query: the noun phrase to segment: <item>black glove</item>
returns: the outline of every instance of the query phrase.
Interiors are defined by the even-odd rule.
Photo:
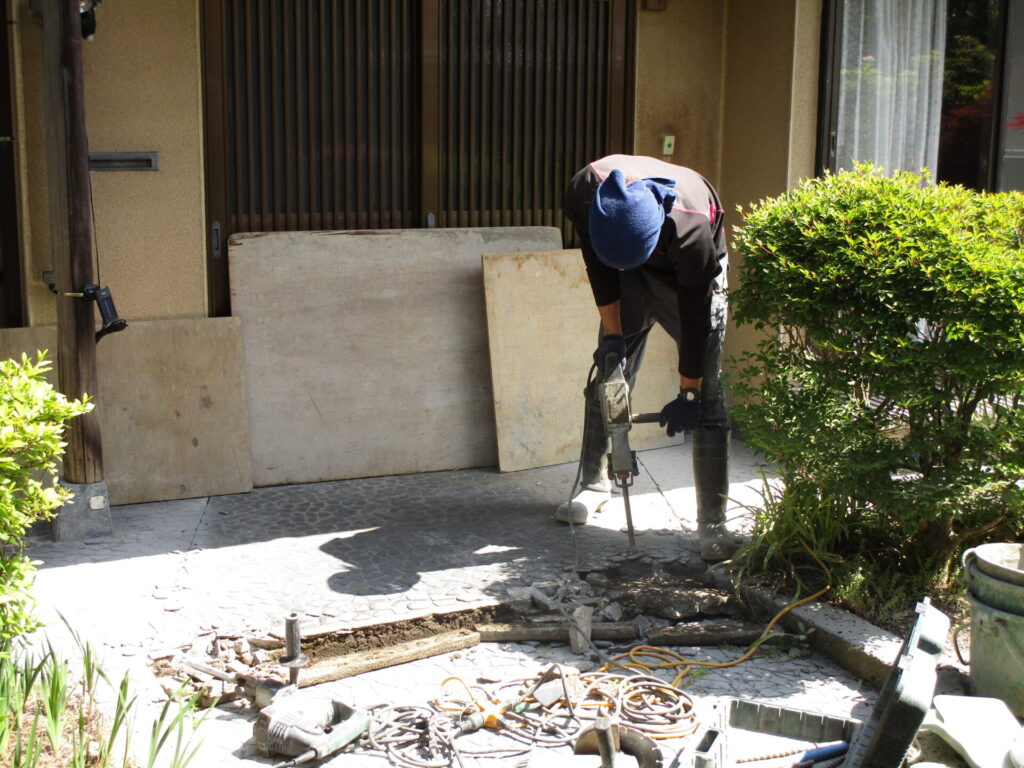
[[[695,389],[686,389],[681,388],[680,393],[675,399],[664,406],[659,415],[659,425],[667,428],[667,436],[672,437],[679,433],[697,430],[700,424],[702,413],[700,401],[700,393]]]
[[[599,373],[604,376],[608,373],[605,369],[606,357],[613,353],[617,355],[619,365],[624,366],[626,358],[626,346],[623,336],[619,334],[606,334],[598,347],[594,352],[593,357]]]

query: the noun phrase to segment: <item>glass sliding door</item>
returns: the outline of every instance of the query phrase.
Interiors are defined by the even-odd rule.
[[[1005,44],[1005,57],[1003,83],[1002,122],[996,171],[996,190],[1024,190],[1024,2],[1017,1],[1009,3]]]
[[[1001,38],[1000,3],[992,0],[948,0],[948,13],[943,82],[943,102],[937,179],[979,190],[989,188],[991,179],[993,129],[995,124],[996,90],[998,86],[997,67]]]
[[[855,162],[871,162],[892,170],[929,170],[935,179],[975,189],[1024,189],[1024,0],[825,0],[818,172],[852,167]]]

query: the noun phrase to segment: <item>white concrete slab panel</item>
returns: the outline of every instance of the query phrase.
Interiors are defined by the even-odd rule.
[[[528,253],[484,255],[484,277],[499,467],[504,472],[579,460],[582,431],[584,390],[598,335],[599,319],[579,249]],[[633,412],[657,412],[678,393],[677,352],[675,343],[659,326],[652,330],[633,400]],[[682,443],[681,436],[670,440],[656,424],[638,424],[630,432],[630,444],[633,449],[648,449]]]
[[[93,392],[103,445],[103,468],[111,505],[118,505],[244,492],[252,489],[249,430],[244,391],[240,321],[236,318],[200,318],[150,321],[130,321],[127,330],[103,338],[97,347],[97,392]],[[56,328],[49,326],[0,330],[0,357],[5,359],[48,349],[53,368],[47,378],[56,386]]]
[[[562,236],[554,227],[279,233],[232,236],[229,247],[233,315],[242,318],[255,485],[269,485],[420,472],[491,465],[497,460],[480,255],[559,248]]]

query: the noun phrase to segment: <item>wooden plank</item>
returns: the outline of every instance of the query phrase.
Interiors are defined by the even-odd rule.
[[[299,687],[306,687],[357,675],[363,673],[472,647],[480,643],[480,635],[474,631],[463,629],[363,652],[359,652],[338,657],[324,659],[309,667],[302,669],[299,676]]]
[[[244,492],[252,489],[248,423],[242,360],[240,323],[237,318],[202,318],[152,321],[133,321],[125,331],[104,338],[97,348],[96,413],[105,438],[106,479],[111,505]],[[48,349],[52,360],[57,331],[51,327],[0,330],[0,357],[7,358]]]
[[[583,416],[583,393],[597,340],[599,319],[578,249],[558,251],[485,255],[483,259],[484,281],[499,469],[510,471],[573,461],[579,458]],[[633,412],[658,411],[678,393],[677,354],[675,343],[660,327],[652,331],[633,400]],[[630,432],[631,448],[642,449],[678,444],[683,438],[668,439],[656,425],[636,425]]]
[[[746,622],[712,622],[706,621],[697,623],[652,630],[648,633],[647,643],[657,646],[706,646],[727,644],[745,647],[759,639],[764,631],[764,625]],[[531,640],[546,642],[568,642],[570,635],[566,624],[495,623],[491,624],[479,624],[475,627],[483,642],[520,642]],[[591,639],[624,642],[633,642],[637,637],[636,626],[630,622],[599,622],[592,625]]]
[[[107,447],[107,480],[111,503],[117,504],[244,492],[252,489],[251,466],[240,326],[237,318],[205,318],[132,323],[126,331],[104,339],[98,347],[99,383],[103,406],[101,415]]]
[[[654,646],[715,646],[725,644],[746,647],[759,639],[765,630],[764,625],[747,622],[700,622],[651,630],[648,635],[648,641]]]
[[[567,624],[528,624],[497,623],[493,624],[478,624],[475,629],[480,635],[482,642],[521,642],[529,640],[566,643],[570,640],[569,630]],[[637,639],[637,627],[630,622],[601,622],[592,624],[591,640],[631,642]]]

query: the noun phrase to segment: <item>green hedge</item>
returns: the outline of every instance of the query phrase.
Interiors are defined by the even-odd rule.
[[[799,496],[781,501],[804,508],[803,515],[828,514],[831,534],[815,544],[827,553],[864,556],[890,570],[907,568],[944,574],[963,548],[983,540],[1017,537],[1024,523],[1024,417],[1018,407],[1024,384],[1024,194],[986,194],[932,182],[927,176],[901,172],[886,176],[876,167],[862,166],[853,171],[826,175],[778,197],[760,201],[746,212],[735,242],[742,257],[737,290],[730,296],[735,320],[769,332],[756,351],[743,357],[733,384],[741,402],[732,409],[750,444],[772,461]],[[772,520],[764,519],[761,531],[772,529]]]

